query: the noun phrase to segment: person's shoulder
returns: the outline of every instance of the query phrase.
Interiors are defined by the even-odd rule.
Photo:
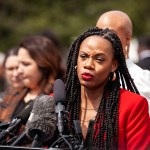
[[[120,89],[120,93],[119,106],[120,111],[124,113],[128,113],[127,114],[133,111],[134,110],[136,110],[136,112],[141,112],[139,111],[148,112],[148,103],[146,98],[140,95],[124,89]]]
[[[146,98],[140,95],[135,93],[128,90],[122,89],[120,89],[120,95],[122,98],[126,98],[136,100],[136,101],[139,100],[144,100],[142,99],[146,100]]]
[[[124,89],[120,89],[120,103],[121,103],[125,106],[126,105],[131,106],[139,104],[143,103],[142,104],[146,103],[145,104],[147,103],[147,99],[144,97],[140,95],[130,91]]]

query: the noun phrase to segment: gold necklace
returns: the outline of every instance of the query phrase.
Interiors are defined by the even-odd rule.
[[[100,107],[99,106],[95,108],[92,109],[91,107],[91,109],[85,108],[81,106],[82,109],[87,110],[96,110]]]

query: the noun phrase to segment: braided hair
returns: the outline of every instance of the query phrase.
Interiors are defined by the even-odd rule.
[[[69,113],[68,120],[68,128],[73,135],[73,131],[74,132],[72,127],[73,125],[73,120],[79,120],[80,113],[81,97],[81,86],[79,80],[77,76],[75,67],[77,64],[77,60],[80,47],[80,46],[84,39],[85,39],[90,36],[96,35],[108,40],[110,42],[111,42],[113,48],[114,58],[118,60],[119,65],[115,72],[116,74],[116,80],[112,82],[112,73],[110,73],[110,78],[105,86],[103,95],[95,120],[94,130],[93,137],[93,145],[99,148],[100,149],[117,149],[118,147],[118,120],[119,116],[118,111],[119,104],[120,84],[121,84],[123,88],[131,91],[135,93],[140,94],[139,93],[130,75],[126,65],[125,58],[123,51],[122,45],[119,38],[118,37],[115,32],[108,29],[100,29],[97,27],[93,27],[95,28],[90,28],[90,29],[79,36],[73,43],[70,48],[70,50],[67,62],[66,86],[66,95],[67,103],[66,108]]]

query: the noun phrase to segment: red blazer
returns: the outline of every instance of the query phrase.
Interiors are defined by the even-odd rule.
[[[139,95],[123,89],[121,89],[120,92],[119,111],[119,150],[150,150],[150,118],[148,112],[148,104],[147,100],[143,97]]]

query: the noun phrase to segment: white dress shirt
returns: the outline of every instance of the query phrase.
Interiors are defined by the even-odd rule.
[[[145,97],[148,101],[149,107],[149,115],[150,113],[150,71],[146,70],[144,70],[137,65],[133,63],[130,59],[126,59],[126,63],[130,74],[133,79],[135,84],[141,95]]]

